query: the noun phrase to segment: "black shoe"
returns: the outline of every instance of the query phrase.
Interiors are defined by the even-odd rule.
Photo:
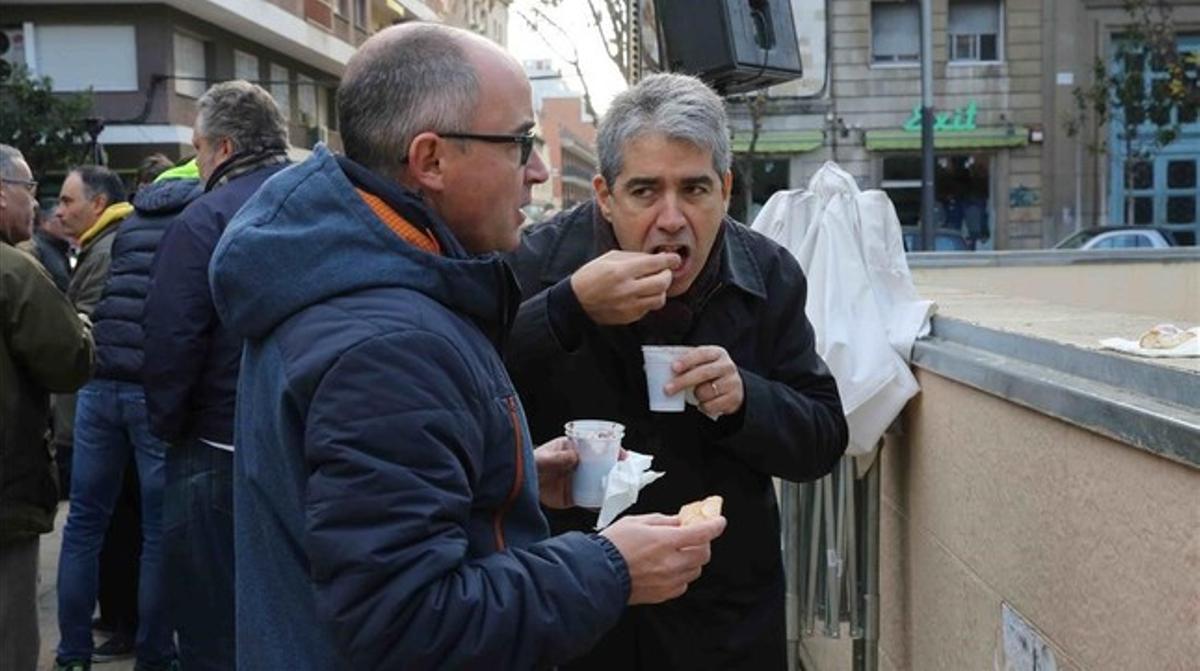
[[[101,663],[130,658],[133,656],[135,646],[133,638],[127,634],[116,633],[107,641],[94,649],[92,656],[93,663]]]
[[[56,659],[54,669],[54,671],[90,671],[90,661],[80,660],[65,661],[60,659]]]
[[[137,660],[134,667],[134,671],[180,671],[180,665],[177,658],[172,658],[164,662],[152,663],[144,662],[140,659]]]
[[[91,623],[91,627],[93,631],[106,634],[113,634],[115,630],[115,626],[111,623],[98,616],[92,619]]]

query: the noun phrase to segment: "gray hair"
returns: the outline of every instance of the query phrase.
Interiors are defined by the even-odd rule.
[[[0,177],[11,179],[15,178],[15,165],[17,161],[25,161],[24,157],[21,151],[9,145],[0,143]]]
[[[649,76],[616,96],[600,123],[597,140],[601,174],[611,188],[623,168],[623,151],[626,143],[640,136],[661,134],[673,140],[682,141],[711,152],[714,170],[720,176],[730,169],[731,157],[727,115],[723,102],[715,92],[700,80],[690,75],[661,73]]]
[[[466,38],[462,31],[436,24],[410,24],[386,29],[375,35],[350,61],[337,92],[339,127],[346,156],[375,171],[391,175],[399,174],[405,164],[412,139],[422,132],[466,132],[469,128],[479,95],[479,81],[463,45]]]
[[[200,136],[210,139],[230,138],[236,151],[286,150],[288,145],[288,134],[286,122],[276,102],[268,92],[258,85],[242,80],[232,80],[212,85],[199,100],[196,128]]]

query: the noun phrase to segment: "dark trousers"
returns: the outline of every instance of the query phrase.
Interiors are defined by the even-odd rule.
[[[101,620],[113,628],[114,634],[122,634],[132,639],[136,633],[138,620],[138,578],[142,541],[139,481],[135,461],[131,458],[125,472],[121,491],[116,502],[100,556],[98,597]]]
[[[178,652],[181,668],[191,671],[235,669],[234,578],[232,473],[233,453],[194,440],[184,445],[173,446],[168,450],[164,519],[169,591],[169,610],[178,635]]]

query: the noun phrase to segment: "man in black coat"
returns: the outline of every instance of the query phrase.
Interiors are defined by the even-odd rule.
[[[60,560],[58,585],[60,642],[57,653],[59,668],[86,668],[91,661],[109,661],[136,649],[138,669],[168,668],[175,656],[171,627],[165,613],[162,507],[167,444],[150,433],[146,397],[141,381],[144,356],[141,316],[149,285],[152,259],[168,225],[201,191],[193,168],[139,191],[133,200],[134,213],[124,220],[112,240],[107,278],[92,316],[96,346],[95,377],[80,391],[75,430],[75,481]],[[122,574],[97,570],[102,565],[101,552],[132,460],[139,490],[141,551],[136,581],[119,580],[122,588],[138,597],[137,618],[106,613],[114,620],[114,638],[93,650],[92,619],[97,597],[104,589],[98,580]]]
[[[32,237],[18,245],[18,248],[31,254],[40,262],[52,279],[56,287],[65,295],[68,290],[71,275],[70,256],[70,242],[62,231],[61,222],[39,207],[35,213],[35,222]]]
[[[644,490],[631,512],[674,512],[680,505],[715,493],[724,497],[728,529],[712,544],[712,562],[684,596],[661,605],[632,607],[590,654],[565,667],[569,669],[780,669],[785,668],[784,581],[773,476],[803,482],[825,476],[842,456],[848,435],[835,382],[814,349],[814,333],[805,313],[806,281],[796,261],[786,250],[725,216],[732,182],[726,117],[721,100],[697,78],[674,74],[652,76],[616,97],[601,125],[598,142],[602,173],[594,179],[596,199],[527,232],[512,258],[525,297],[507,351],[507,363],[527,410],[534,442],[558,435],[565,421],[587,418],[615,420],[626,425],[625,448],[654,455],[654,467],[667,475]],[[699,406],[680,413],[651,413],[640,347],[649,344],[696,346],[675,363],[666,394],[691,389]],[[596,516],[550,513],[555,530],[590,527]]]

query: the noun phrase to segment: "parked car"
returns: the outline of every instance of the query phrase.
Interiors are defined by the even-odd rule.
[[[972,251],[971,246],[959,230],[948,228],[940,228],[935,230],[933,251]],[[911,230],[905,229],[903,233],[903,240],[905,251],[923,251],[923,243],[920,230],[916,229]]]
[[[1072,249],[1076,250],[1105,249],[1163,248],[1175,246],[1177,243],[1170,231],[1147,226],[1103,226],[1083,229],[1072,234],[1055,245],[1053,249]]]

